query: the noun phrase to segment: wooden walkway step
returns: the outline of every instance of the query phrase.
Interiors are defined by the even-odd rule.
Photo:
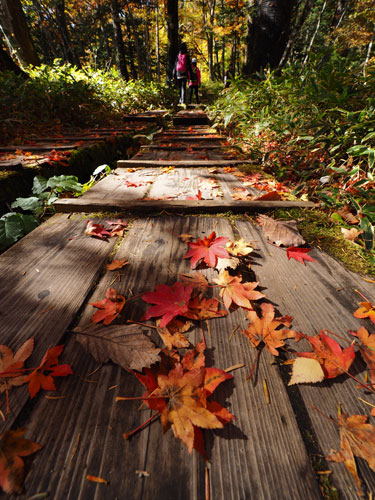
[[[207,117],[206,113],[201,110],[182,110],[177,113],[173,118],[173,125],[204,125],[209,123],[208,117]]]
[[[174,159],[166,160],[137,160],[132,159],[128,160],[120,160],[116,163],[119,168],[137,167],[166,167],[170,166],[179,167],[199,167],[228,166],[243,164],[252,164],[253,162],[249,160],[231,160],[233,159],[223,160],[219,159],[215,160],[172,160]]]

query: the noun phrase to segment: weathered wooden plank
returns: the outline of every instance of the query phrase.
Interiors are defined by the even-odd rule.
[[[3,292],[0,297],[0,334],[1,342],[16,350],[30,337],[34,337],[36,342],[34,352],[29,361],[29,366],[37,366],[47,349],[59,343],[66,329],[75,316],[100,273],[102,265],[114,246],[116,237],[106,242],[83,235],[87,220],[80,219],[70,220],[66,216],[56,215],[29,234],[0,256],[0,287]],[[0,420],[0,431],[10,427],[28,399],[27,389],[23,387],[10,392],[10,404],[12,411],[5,421]],[[2,404],[1,409],[6,410],[4,393],[1,398]]]
[[[203,140],[209,142],[227,141],[226,136],[209,134],[205,135],[191,135],[193,134],[185,135],[166,135],[161,135],[155,136],[156,142],[182,142],[199,141]]]
[[[149,145],[142,145],[140,150],[164,150],[185,151],[187,148],[195,150],[208,149],[212,150],[216,149],[220,149],[220,150],[225,148],[225,146],[219,145],[208,144],[204,145],[197,144],[192,146],[187,145],[171,144],[151,144]]]
[[[128,210],[135,211],[142,213],[155,213],[165,210],[180,213],[196,213],[203,212],[216,213],[225,212],[229,210],[236,212],[244,212],[248,211],[298,207],[312,208],[316,205],[312,202],[296,201],[249,201],[213,200],[164,200],[136,201],[128,202],[123,199],[114,199],[108,198],[104,200],[100,198],[91,198],[87,200],[83,197],[79,198],[66,198],[57,200],[54,204],[57,212],[88,212],[100,210],[107,210],[124,211]]]
[[[248,164],[253,162],[249,160],[172,160],[131,160],[119,160],[116,165],[121,168],[132,167],[146,166],[151,167],[170,166],[172,165],[176,167],[197,167],[224,166],[228,166],[242,164]]]
[[[240,220],[236,225],[242,238],[255,241],[260,254],[255,259],[254,269],[268,299],[276,305],[281,314],[294,316],[293,328],[306,334],[313,335],[327,329],[347,338],[348,344],[339,339],[335,339],[345,347],[354,339],[346,332],[350,329],[355,331],[362,325],[371,330],[367,321],[354,318],[353,314],[361,298],[354,290],[359,289],[369,300],[374,301],[374,285],[368,284],[359,276],[349,272],[340,264],[326,254],[315,249],[309,253],[317,262],[304,266],[293,260],[288,261],[285,250],[267,244],[260,229]],[[342,404],[343,411],[352,414],[370,414],[366,405],[359,401],[359,396],[374,404],[374,397],[370,394],[365,394],[356,387],[356,382],[344,375],[337,379],[318,384],[300,385],[293,390],[301,394],[319,446],[323,456],[327,456],[331,448],[339,449],[339,439],[338,428],[313,409],[314,405],[326,415],[337,419],[338,402]],[[330,478],[340,494],[340,498],[350,500],[356,497],[356,486],[344,465],[328,462],[328,468],[334,472]],[[375,491],[375,473],[371,471],[363,461],[359,461],[360,472],[369,491]],[[301,351],[310,350],[309,346],[304,342],[293,344],[293,349]],[[363,372],[363,366],[358,362],[354,371]]]
[[[116,396],[137,396],[143,393],[142,386],[130,375],[113,365],[107,365],[89,377],[96,365],[71,337],[65,350],[63,361],[71,363],[77,375],[59,381],[57,394],[66,397],[60,400],[46,400],[40,393],[22,422],[28,428],[28,436],[44,446],[31,461],[30,471],[26,479],[26,489],[29,495],[48,490],[55,500],[70,498],[120,498],[149,500],[157,498],[199,500],[205,497],[204,462],[194,454],[191,458],[185,447],[169,432],[163,436],[160,422],[156,422],[127,441],[123,441],[122,435],[146,420],[149,412],[137,410],[140,401],[113,403]],[[215,393],[216,399],[227,405],[237,418],[234,424],[215,433],[205,432],[207,448],[211,459],[211,498],[236,500],[242,498],[273,499],[277,487],[277,499],[297,498],[318,499],[320,495],[288,397],[276,367],[270,364],[271,356],[262,356],[258,376],[267,379],[272,403],[266,404],[261,383],[254,387],[246,381],[247,370],[254,359],[254,351],[237,332],[229,343],[228,338],[233,328],[244,323],[243,312],[237,311],[224,318],[210,321],[211,336],[206,332],[209,351],[208,362],[222,368],[241,362],[247,363],[247,369],[234,372],[234,383],[223,384]],[[102,298],[110,285],[127,297],[154,289],[157,284],[172,284],[180,272],[188,272],[189,261],[182,259],[188,247],[177,236],[183,232],[201,237],[215,230],[222,236],[234,237],[229,221],[208,218],[166,218],[136,220],[117,251],[115,258],[126,258],[130,263],[120,273],[126,276],[113,282],[114,273],[105,272],[90,299],[90,303]],[[117,322],[124,323],[129,319],[139,320],[149,305],[138,298],[127,302]],[[109,485],[99,485],[85,480],[87,474],[100,476],[109,481]],[[81,324],[87,324],[93,312],[92,306],[87,306],[82,315]],[[201,336],[198,329],[188,336],[194,342]],[[146,471],[150,475],[142,479],[137,477],[136,470]],[[83,381],[79,376],[98,381],[94,384]],[[203,271],[209,278],[215,272]]]
[[[0,160],[0,170],[21,170],[22,168],[22,163],[20,159],[12,159],[10,160]]]
[[[243,187],[241,183],[237,177],[229,173],[224,173],[221,171],[215,175],[220,183],[220,184],[225,195],[229,200],[234,200],[233,196],[236,192],[235,189]],[[246,188],[250,195],[258,196],[261,195],[261,191],[250,187]]]
[[[15,152],[16,150],[25,151],[33,151],[37,152],[46,151],[50,151],[53,149],[57,151],[63,151],[68,150],[75,149],[79,146],[75,143],[64,145],[59,145],[48,143],[50,144],[40,144],[36,146],[29,145],[7,146],[0,146],[0,152]]]

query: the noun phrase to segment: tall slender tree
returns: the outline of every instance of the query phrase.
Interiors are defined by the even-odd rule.
[[[118,59],[121,76],[126,80],[129,80],[129,75],[126,63],[125,47],[124,45],[119,13],[119,6],[117,0],[111,0],[111,11],[114,34],[115,43]]]
[[[0,38],[0,72],[5,71],[11,71],[15,73],[16,74],[24,76],[26,78],[28,78],[28,76],[15,62],[12,58],[7,52],[3,44],[1,37]]]
[[[168,43],[167,56],[166,80],[169,85],[172,81],[173,69],[178,52],[179,36],[179,31],[178,0],[166,0],[166,8],[167,30]]]
[[[68,62],[75,65],[79,68],[81,67],[80,61],[72,45],[70,35],[66,18],[65,5],[65,0],[54,0],[55,6],[55,13],[57,24],[59,28],[60,35],[65,57]],[[10,0],[8,1],[14,1]]]

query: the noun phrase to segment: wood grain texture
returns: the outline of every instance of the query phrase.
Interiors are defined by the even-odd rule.
[[[242,164],[248,164],[253,162],[246,160],[180,160],[176,160],[170,159],[172,160],[119,160],[116,165],[120,168],[133,167],[156,167],[165,166],[186,167],[199,167],[222,166],[226,166]]]
[[[355,290],[359,290],[374,302],[374,285],[367,283],[359,276],[349,272],[339,263],[327,255],[315,249],[308,254],[319,262],[310,262],[305,266],[292,259],[288,261],[285,250],[266,243],[261,229],[246,222],[239,222],[235,223],[240,235],[248,241],[254,241],[259,251],[259,257],[255,259],[253,268],[261,284],[268,299],[272,301],[282,315],[290,315],[294,318],[293,328],[308,335],[315,335],[321,330],[327,329],[347,338],[348,344],[337,338],[336,339],[344,348],[354,339],[348,333],[349,328],[356,331],[361,325],[372,331],[368,321],[354,318],[353,313],[358,306],[358,302],[362,300]],[[339,449],[338,428],[313,409],[314,405],[327,416],[337,418],[338,403],[342,404],[343,411],[352,414],[369,414],[369,408],[357,398],[361,397],[375,405],[374,396],[357,389],[355,381],[344,375],[336,379],[318,384],[299,385],[293,389],[301,394],[316,437],[324,456],[328,455],[331,448]],[[340,493],[340,497],[347,500],[356,498],[356,486],[344,465],[328,462],[328,468],[334,472],[330,478]],[[371,471],[363,461],[357,461],[361,475],[370,492],[375,490],[375,473]],[[363,364],[358,362],[351,371],[363,379]],[[293,348],[300,351],[311,350],[305,341],[297,344],[293,343]]]
[[[104,262],[114,246],[116,237],[106,242],[83,235],[87,220],[78,219],[70,220],[64,215],[56,215],[29,234],[0,256],[0,287],[3,292],[0,297],[0,341],[15,350],[31,337],[35,337],[35,349],[28,366],[37,366],[48,348],[58,344],[68,326],[74,318],[100,273]],[[28,398],[27,388],[23,387],[10,392],[10,404],[12,412],[5,421],[0,420],[0,432],[10,427]],[[0,408],[5,409],[5,400],[2,394]]]
[[[156,422],[127,441],[123,440],[122,433],[133,429],[148,418],[149,410],[138,411],[139,401],[113,402],[116,396],[137,396],[143,393],[142,387],[132,375],[109,363],[90,376],[96,366],[89,354],[70,336],[62,360],[72,364],[75,375],[60,380],[57,394],[66,398],[58,400],[47,400],[40,393],[21,421],[28,429],[27,436],[41,443],[44,447],[32,460],[25,484],[29,496],[48,489],[54,499],[118,498],[152,500],[156,498],[190,500],[205,499],[204,462],[195,452],[190,457],[184,445],[175,439],[171,430],[164,435],[160,423]],[[320,495],[286,391],[271,356],[262,356],[258,379],[267,378],[272,403],[266,404],[261,382],[254,386],[246,380],[249,367],[256,353],[238,332],[228,341],[229,334],[236,325],[244,326],[244,311],[237,310],[227,317],[210,321],[210,335],[206,330],[208,364],[223,368],[243,361],[248,367],[234,372],[234,382],[225,382],[215,393],[215,399],[227,406],[237,417],[234,423],[219,431],[205,432],[206,444],[211,460],[210,470],[211,498],[236,500],[240,498],[320,499]],[[139,219],[134,222],[113,258],[125,258],[130,262],[121,272],[122,276],[113,283],[116,273],[105,271],[88,302],[93,302],[103,297],[109,285],[128,298],[150,290],[159,284],[172,284],[180,272],[189,272],[189,261],[183,259],[188,247],[177,236],[186,232],[201,237],[215,230],[221,236],[234,237],[229,221],[210,218],[161,217],[157,219]],[[139,320],[149,306],[139,298],[128,300],[116,323],[124,323],[129,319]],[[94,309],[88,304],[81,315],[80,325],[87,324]],[[87,474],[103,477],[110,484],[102,485],[86,481]],[[201,338],[200,329],[196,328],[187,337],[194,343]],[[136,470],[146,471],[150,476],[139,479]],[[212,277],[216,272],[205,270],[206,277]]]

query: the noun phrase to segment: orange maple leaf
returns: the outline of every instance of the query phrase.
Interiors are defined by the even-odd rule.
[[[359,339],[361,343],[359,349],[364,360],[368,366],[370,370],[370,379],[372,384],[375,385],[375,334],[369,334],[365,327],[360,327],[358,331],[356,332],[351,331],[350,333],[355,336]]]
[[[361,302],[358,304],[362,307],[359,308],[353,313],[354,317],[362,319],[363,318],[369,318],[374,324],[375,322],[375,302],[373,305],[369,302]]]
[[[218,278],[213,280],[216,283],[221,287],[220,294],[227,309],[231,306],[232,302],[243,308],[250,309],[252,308],[250,300],[257,300],[266,296],[260,292],[253,290],[258,286],[258,282],[250,282],[242,283],[242,279],[241,275],[236,276],[232,276],[225,269],[220,271]]]
[[[375,472],[375,427],[367,422],[368,418],[366,415],[350,415],[339,412],[338,421],[340,436],[340,449],[337,453],[332,449],[326,459],[337,463],[343,462],[354,479],[357,485],[358,493],[361,496],[361,481],[358,475],[354,455],[365,460],[366,460],[370,468]]]
[[[201,341],[194,349],[188,352],[180,362],[175,363],[172,369],[167,372],[160,373],[145,368],[146,375],[136,374],[141,383],[147,388],[148,392],[144,395],[143,400],[150,408],[158,411],[161,415],[161,420],[164,432],[171,428],[175,436],[183,441],[191,454],[193,447],[205,457],[204,442],[201,428],[206,429],[221,428],[235,417],[219,403],[207,399],[222,382],[233,377],[224,371],[216,368],[206,368],[204,354],[205,344]]]
[[[125,297],[119,294],[116,290],[112,288],[108,288],[106,292],[106,298],[94,303],[90,303],[88,304],[100,309],[92,316],[91,321],[95,323],[98,323],[102,321],[104,325],[109,325],[120,313],[123,308],[126,301]]]
[[[313,352],[302,352],[296,353],[297,356],[315,359],[320,363],[324,373],[325,378],[334,378],[343,373],[348,371],[355,358],[354,346],[352,345],[346,348],[342,349],[340,345],[333,339],[320,331],[319,335],[311,336],[305,335],[301,333],[298,334],[298,339],[305,338],[310,344],[314,350]]]
[[[277,330],[282,325],[289,327],[292,321],[292,317],[286,316],[275,318],[275,310],[271,303],[261,303],[262,316],[260,318],[254,309],[248,312],[248,318],[250,321],[249,327],[241,332],[250,340],[254,347],[258,347],[261,342],[265,344],[267,348],[273,355],[277,356],[279,355],[278,348],[284,346],[284,340],[286,339],[295,337],[296,332],[287,328]]]
[[[9,429],[0,436],[0,485],[5,493],[14,493],[23,494],[24,463],[21,457],[30,455],[38,451],[41,447],[39,444],[27,439],[23,438],[26,428],[21,428],[15,431]]]
[[[53,348],[47,350],[46,354],[45,354],[39,367],[26,377],[26,381],[30,383],[28,387],[31,399],[39,392],[40,388],[47,390],[56,390],[53,377],[58,376],[66,376],[73,373],[69,364],[58,365],[58,357],[61,353],[64,347],[62,344]]]
[[[106,269],[112,271],[110,270],[115,270],[123,268],[124,266],[128,264],[128,263],[125,258],[124,259],[120,259],[118,260],[114,259],[111,263],[107,264]]]
[[[203,296],[200,300],[199,296],[195,296],[188,304],[189,309],[184,315],[185,317],[196,320],[208,319],[213,318],[227,316],[228,312],[224,310],[219,310],[219,301],[213,297],[208,299]]]

